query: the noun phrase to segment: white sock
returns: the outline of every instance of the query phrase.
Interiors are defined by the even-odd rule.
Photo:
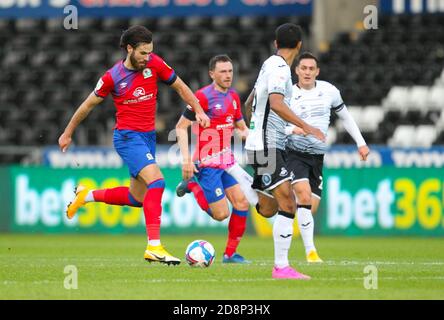
[[[273,226],[273,232],[275,255],[275,267],[281,268],[289,266],[288,254],[291,244],[293,232],[293,223],[294,219],[286,217],[278,213],[275,219]]]
[[[312,215],[311,210],[305,208],[299,207],[297,211],[297,215],[299,228],[300,232],[305,248],[306,254],[307,254],[312,250],[316,250],[313,239],[314,235],[314,220]]]
[[[148,240],[148,245],[153,246],[159,246],[161,244],[160,240]]]
[[[89,191],[85,198],[85,202],[94,202],[95,200],[93,196],[93,190]]]

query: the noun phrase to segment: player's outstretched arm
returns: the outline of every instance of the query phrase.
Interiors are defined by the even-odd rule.
[[[182,176],[184,180],[188,180],[193,176],[195,172],[198,172],[193,163],[189,152],[188,141],[188,127],[192,126],[192,121],[189,120],[182,116],[181,117],[176,125],[176,131],[178,142],[182,157],[183,161],[182,168]]]
[[[78,108],[72,117],[61,136],[60,136],[58,140],[59,146],[62,152],[66,152],[70,145],[72,141],[72,136],[75,130],[82,121],[86,118],[93,108],[104,100],[103,98],[96,96],[94,92],[92,92]]]
[[[196,114],[196,120],[201,126],[205,128],[209,127],[210,123],[210,119],[205,113],[203,109],[200,105],[198,100],[193,93],[189,87],[178,77],[175,81],[171,86],[187,104],[191,106]]]
[[[341,110],[336,112],[338,116],[342,121],[345,129],[352,137],[356,143],[358,147],[358,152],[360,156],[361,160],[365,161],[370,151],[355,121],[345,106]]]
[[[312,127],[301,119],[285,104],[283,95],[279,94],[273,94],[273,93],[269,95],[270,105],[272,110],[277,114],[284,120],[293,124],[301,128],[305,133],[313,135],[321,141],[325,141],[325,136],[322,131],[317,128]]]

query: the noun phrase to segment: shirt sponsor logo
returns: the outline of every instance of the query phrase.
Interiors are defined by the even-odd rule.
[[[147,153],[146,156],[148,160],[154,160],[154,158],[151,153]]]
[[[146,95],[145,94],[145,90],[141,87],[139,87],[135,89],[133,93],[133,96],[138,97]]]
[[[154,95],[152,93],[148,95],[145,95],[141,96],[136,99],[129,99],[124,101],[123,104],[130,104],[135,103],[142,102],[149,99],[153,98]]]

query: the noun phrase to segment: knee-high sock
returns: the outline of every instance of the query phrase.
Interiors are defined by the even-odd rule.
[[[92,191],[92,197],[94,200],[94,202],[102,202],[113,205],[124,205],[136,207],[142,207],[142,203],[138,202],[131,194],[128,187],[121,186],[121,187],[112,188],[108,189],[96,190]]]
[[[243,211],[244,210],[238,210],[233,208],[232,214],[231,214],[228,227],[228,238],[226,247],[225,252],[226,255],[231,256],[235,253],[241,239],[245,231],[246,227],[246,223],[248,212],[247,210]]]
[[[147,187],[147,191],[144,198],[143,207],[145,217],[147,237],[150,245],[160,245],[160,228],[162,208],[161,202],[165,186],[165,182],[164,179],[159,179],[150,183]]]
[[[275,266],[281,268],[289,266],[288,254],[291,244],[293,232],[293,227],[294,215],[283,211],[279,211],[275,219],[273,226],[273,232],[275,255]]]
[[[195,181],[190,180],[187,186],[189,190],[193,193],[198,204],[201,209],[206,212],[211,216],[212,216],[211,209],[210,211],[209,205],[205,196],[204,192],[199,184]]]
[[[314,243],[313,237],[314,231],[314,221],[311,210],[311,205],[298,205],[297,214],[298,220],[298,224],[301,235],[305,247],[306,255],[312,250],[316,250]]]

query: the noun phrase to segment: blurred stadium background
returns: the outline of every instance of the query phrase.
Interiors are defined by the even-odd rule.
[[[23,1],[0,1],[0,198],[2,205],[0,216],[0,231],[26,233],[125,233],[144,234],[144,222],[139,210],[90,203],[72,222],[64,218],[64,206],[72,198],[74,186],[80,182],[94,188],[128,183],[127,171],[112,148],[111,132],[114,124],[114,107],[110,98],[95,109],[76,131],[73,148],[65,155],[57,150],[57,140],[76,108],[93,89],[100,76],[125,54],[118,47],[120,32],[134,24],[143,24],[154,32],[154,50],[167,61],[193,90],[209,83],[207,64],[210,57],[220,53],[228,53],[235,63],[235,86],[244,101],[252,87],[262,63],[273,51],[274,28],[285,21],[300,24],[305,32],[303,48],[319,55],[321,71],[319,79],[330,81],[340,89],[344,100],[372,150],[368,163],[360,163],[352,139],[333,115],[327,140],[332,146],[326,158],[323,205],[316,219],[316,233],[323,236],[341,235],[358,236],[379,235],[444,236],[444,0],[415,0],[195,1],[125,1],[47,0]],[[177,151],[168,137],[184,107],[176,93],[160,84],[157,117],[158,160],[166,177],[167,189],[164,195],[163,234],[226,234],[226,223],[216,223],[200,212],[192,197],[176,198],[174,189],[181,176]],[[248,232],[263,237],[271,236],[271,223],[253,213]],[[79,12],[78,29],[65,30],[63,7],[74,4]],[[366,29],[364,7],[374,5],[377,9],[376,29]]]

